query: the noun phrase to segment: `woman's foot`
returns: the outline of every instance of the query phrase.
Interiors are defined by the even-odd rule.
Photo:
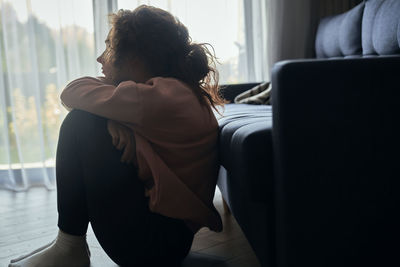
[[[86,240],[86,236],[77,236],[66,234],[60,230],[56,239],[52,242],[26,255],[10,261],[9,267],[82,267],[86,267],[90,265],[90,252]]]

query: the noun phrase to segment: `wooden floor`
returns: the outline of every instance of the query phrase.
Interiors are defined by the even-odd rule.
[[[8,266],[9,260],[18,256],[29,252],[53,240],[57,232],[57,226],[56,191],[48,191],[43,188],[32,188],[28,192],[16,193],[0,189],[0,267],[4,267]],[[205,228],[201,229],[196,235],[189,255],[182,266],[186,267],[206,267],[210,266],[217,267],[260,267],[259,263],[236,221],[232,216],[223,212],[221,197],[218,189],[214,201],[216,206],[222,217],[224,225],[224,231],[220,233],[212,232]],[[96,267],[116,267],[117,265],[111,261],[104,252],[94,236],[92,229],[90,228],[88,234],[88,242],[92,253],[91,262],[91,266]]]

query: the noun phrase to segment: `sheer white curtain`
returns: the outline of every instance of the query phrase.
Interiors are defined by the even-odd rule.
[[[268,9],[268,5],[266,0],[251,0],[253,1],[243,0],[244,6],[246,44],[247,66],[246,65],[247,76],[249,81],[265,81],[269,80],[268,53],[267,37],[269,33],[268,22],[269,22]]]
[[[91,0],[73,0],[69,1],[57,0],[2,0],[0,4],[0,144],[0,188],[6,188],[18,191],[34,186],[43,185],[50,189],[54,188],[55,184],[54,166],[55,162],[55,151],[60,123],[65,115],[65,110],[60,106],[59,93],[68,81],[83,75],[96,75],[96,67],[93,28],[93,9]]]

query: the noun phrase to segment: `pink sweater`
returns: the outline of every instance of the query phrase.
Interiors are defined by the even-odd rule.
[[[134,133],[136,144],[136,152],[139,176],[147,186],[146,193],[149,198],[149,208],[153,212],[174,218],[183,219],[190,228],[195,232],[201,227],[205,226],[215,231],[222,231],[222,224],[221,219],[213,204],[213,199],[219,167],[217,151],[218,125],[215,117],[210,107],[201,104],[190,88],[184,83],[176,79],[156,77],[149,80],[144,84],[127,81],[120,83],[117,87],[105,83],[98,79],[90,77],[84,77],[73,81],[65,88],[61,95],[61,100],[67,107],[84,110],[100,116],[120,122],[132,129]]]

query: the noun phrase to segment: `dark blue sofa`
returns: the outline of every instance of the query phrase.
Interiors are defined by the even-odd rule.
[[[218,185],[225,200],[263,266],[400,266],[400,221],[398,214],[400,203],[400,131],[397,125],[400,121],[400,0],[367,0],[348,12],[320,20],[315,45],[317,59],[292,60],[276,63],[272,71],[272,107],[240,104],[226,104],[223,118],[219,119],[220,129],[220,152],[221,167]],[[226,99],[231,100],[239,93],[250,88],[256,84],[230,85],[222,91]]]

